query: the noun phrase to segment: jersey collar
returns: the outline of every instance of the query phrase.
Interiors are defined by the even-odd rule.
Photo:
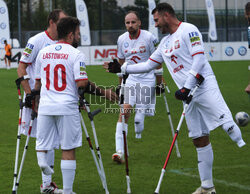
[[[45,31],[46,35],[53,41],[55,41],[49,34],[46,29]]]
[[[136,38],[134,39],[138,39],[139,35],[140,37],[141,30],[139,28],[139,32]],[[129,33],[129,37],[132,41],[132,39],[130,35]]]
[[[63,41],[59,41],[55,44],[68,44],[71,45],[67,42]]]

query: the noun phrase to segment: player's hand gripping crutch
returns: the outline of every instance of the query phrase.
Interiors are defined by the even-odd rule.
[[[19,117],[18,126],[17,137],[16,150],[15,161],[14,172],[14,176],[12,192],[14,194],[16,193],[16,187],[17,175],[18,161],[19,155],[19,151],[21,136],[20,132],[21,130],[21,128],[22,112],[24,104],[22,100],[21,91],[20,87],[22,79],[20,78],[19,78],[15,80],[16,86],[17,86],[19,102]]]
[[[94,121],[93,122],[94,117],[93,113],[91,113],[89,106],[85,99],[85,98],[80,97],[82,98],[81,99],[83,103],[84,104],[88,114],[88,116],[91,122],[92,129],[95,142],[97,154],[99,161],[100,168],[102,176],[103,184],[106,194],[108,194],[109,193],[107,185],[105,173],[103,165],[102,160],[100,149],[98,142],[98,141],[95,128]]]
[[[160,189],[161,183],[162,182],[166,167],[170,158],[171,153],[174,146],[176,140],[182,123],[185,116],[185,114],[190,102],[191,102],[193,96],[196,91],[202,83],[204,80],[203,76],[202,76],[199,74],[195,74],[195,78],[196,77],[198,81],[194,88],[190,92],[184,105],[183,111],[179,122],[177,128],[175,132],[175,136],[174,137],[171,145],[167,156],[163,167],[161,173],[158,183],[157,188],[156,186],[155,194],[158,194]]]
[[[88,134],[88,132],[82,116],[81,111],[81,109],[79,114],[80,114],[81,123],[85,133],[86,137],[86,139],[88,142],[90,149],[92,155],[97,168],[98,173],[102,183],[104,190],[105,188],[105,181],[103,176],[98,162],[93,148],[90,138]],[[101,109],[98,109],[94,111],[91,114],[94,116],[98,114],[100,111],[101,113]]]
[[[174,129],[171,117],[171,115],[167,101],[166,94],[166,93],[164,89],[163,96],[165,103],[166,109],[168,116],[169,121],[172,134],[172,135],[174,139],[175,132],[174,134]],[[181,157],[179,149],[177,140],[176,139],[175,145],[177,157],[181,158],[179,157]],[[170,90],[168,88],[164,79],[162,79],[163,82],[165,86],[165,89],[167,89],[168,93],[170,93]]]
[[[126,171],[127,190],[127,193],[131,193],[130,182],[129,172],[128,161],[128,155],[127,144],[127,140],[126,136],[127,137],[125,129],[125,117],[124,113],[125,115],[124,106],[124,100],[125,84],[126,80],[128,76],[129,75],[123,75],[123,77],[120,93],[120,98],[121,114],[122,122],[123,132],[124,148],[125,161]]]

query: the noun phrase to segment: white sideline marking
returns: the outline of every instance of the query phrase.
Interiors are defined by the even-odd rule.
[[[241,185],[238,183],[230,183],[224,180],[221,180],[213,178],[213,181],[218,183],[223,184],[229,187],[235,187],[243,190],[247,190],[250,191],[250,186]],[[167,171],[173,173],[186,176],[195,178],[199,178],[199,176],[197,175],[192,174],[185,172],[182,171],[177,169],[171,169]],[[237,166],[223,167],[215,167],[212,169],[217,169],[234,168],[243,168],[248,167],[249,169],[249,166],[245,165],[235,165]],[[188,168],[186,169],[182,169],[184,170],[191,171],[189,170],[194,170],[194,168],[190,169],[192,168]]]

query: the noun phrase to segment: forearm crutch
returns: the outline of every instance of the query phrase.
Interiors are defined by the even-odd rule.
[[[166,94],[164,90],[164,94],[163,96],[165,103],[166,109],[168,116],[169,121],[172,134],[172,135],[174,139],[174,129],[171,117],[171,115],[167,101]],[[181,158],[179,157],[181,157],[179,149],[177,140],[176,139],[175,145],[177,157]]]
[[[94,121],[93,122],[94,117],[93,113],[91,113],[89,106],[86,101],[85,98],[81,98],[81,99],[83,102],[86,108],[88,115],[89,118],[91,123],[94,139],[96,147],[97,154],[100,167],[100,168],[102,175],[104,184],[104,188],[106,193],[107,194],[109,193],[107,185],[105,173],[103,165],[102,160],[100,149],[98,142],[98,141],[95,128]]]
[[[22,158],[20,165],[17,179],[16,184],[16,189],[15,193],[17,192],[18,188],[21,175],[24,162],[26,155],[26,153],[28,149],[28,147],[30,136],[32,129],[33,122],[35,118],[37,115],[37,114],[34,110],[33,108],[31,115],[31,120],[29,126],[28,134],[27,135],[26,142],[25,144],[23,153]]]
[[[13,194],[16,193],[16,185],[17,175],[18,161],[19,155],[19,151],[21,136],[21,127],[22,113],[23,107],[24,105],[22,99],[20,86],[21,84],[21,79],[19,78],[15,80],[16,85],[17,87],[19,102],[19,117],[18,126],[17,137],[16,150],[15,161],[14,172],[14,176],[12,192]]]
[[[160,189],[161,183],[162,182],[166,167],[170,158],[171,153],[175,143],[177,139],[178,134],[182,123],[185,116],[185,114],[190,102],[191,102],[193,96],[196,91],[200,86],[204,80],[203,76],[202,76],[199,74],[195,74],[196,79],[197,77],[198,82],[195,86],[193,90],[191,90],[189,94],[185,103],[181,117],[176,130],[175,133],[173,140],[171,145],[167,156],[163,167],[161,173],[157,186],[155,192],[155,194],[158,194]]]
[[[95,154],[90,138],[88,134],[88,132],[82,116],[81,112],[81,110],[79,114],[80,114],[81,123],[85,133],[87,142],[88,142],[90,149],[92,155],[97,168],[98,173],[100,177],[104,190],[105,188],[105,183],[100,167]],[[102,110],[98,109],[97,111],[99,112],[95,112],[93,113],[92,111],[92,114],[96,114],[95,115],[99,113]]]
[[[120,98],[121,114],[122,122],[123,132],[124,148],[125,164],[126,175],[127,189],[127,193],[131,193],[130,182],[129,172],[128,159],[127,141],[127,137],[125,129],[125,117],[124,113],[125,115],[124,108],[124,100],[125,84],[127,77],[126,75],[123,75],[123,77],[120,93]]]

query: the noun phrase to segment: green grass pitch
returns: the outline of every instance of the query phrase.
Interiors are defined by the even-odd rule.
[[[128,143],[129,151],[129,164],[132,194],[152,194],[155,189],[168,151],[172,141],[172,137],[169,123],[165,108],[163,97],[157,97],[156,114],[154,117],[146,117],[145,122],[145,128],[143,132],[141,140],[135,139],[134,127],[133,124],[134,114],[129,121]],[[243,137],[247,144],[246,146],[240,149],[236,145],[221,128],[219,128],[211,132],[211,140],[214,152],[214,164],[213,175],[217,193],[222,194],[245,194],[250,193],[250,123],[247,127],[241,128]],[[14,161],[15,157],[18,116],[18,101],[17,90],[14,81],[17,77],[16,69],[6,70],[1,68],[0,73],[0,187],[0,193],[4,194],[12,192]],[[161,187],[160,193],[179,194],[192,193],[200,184],[197,167],[197,158],[196,151],[190,139],[188,138],[186,125],[184,121],[178,137],[179,148],[181,153],[181,158],[177,158],[174,148]],[[104,113],[105,107],[103,99],[99,105],[92,105],[91,109],[101,108],[103,112],[98,115],[94,119],[108,185],[109,190],[111,194],[119,194],[126,193],[125,164],[119,165],[112,162],[111,157],[115,150],[115,128],[118,116],[118,113]],[[248,69],[249,61],[226,61],[224,62],[211,62],[214,71],[222,93],[233,115],[240,111],[244,111],[250,113],[250,101],[249,97],[244,90],[249,81],[249,73]],[[105,193],[103,189],[91,154],[83,132],[83,144],[82,148],[77,149],[77,167],[74,185],[74,191],[79,194],[86,193],[90,194]],[[19,194],[34,194],[40,192],[39,188],[41,183],[41,173],[38,167],[35,151],[35,141],[31,138],[24,166],[20,183],[19,190]],[[182,110],[182,105],[180,101],[175,100],[174,93],[177,88],[170,77],[167,70],[165,68],[164,75],[171,92],[167,97],[174,126],[177,127]],[[88,66],[87,70],[90,80],[94,81],[99,85],[108,86],[117,84],[117,79],[116,75],[106,73],[101,66]],[[60,159],[61,151],[56,151],[54,180],[62,189],[62,177],[60,169]],[[93,145],[94,143],[90,122],[85,112],[84,119],[88,129]],[[26,137],[22,136],[20,148],[19,165],[25,142]]]

